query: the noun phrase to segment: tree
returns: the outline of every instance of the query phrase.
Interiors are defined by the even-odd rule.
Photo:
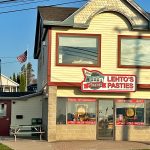
[[[34,71],[32,67],[32,64],[29,62],[27,65],[27,85],[32,84],[35,76],[33,73]]]
[[[36,79],[34,78],[35,76],[33,72],[34,72],[34,71],[32,67],[32,64],[30,62],[26,65],[28,66],[24,65],[22,66],[21,68],[21,72],[23,75],[24,73],[25,79],[27,74],[27,85],[32,84],[32,82]],[[27,69],[27,73],[26,71]]]
[[[20,74],[17,74],[17,78],[16,81],[19,85],[20,83]]]
[[[30,62],[26,65],[24,64],[21,68],[21,73],[18,73],[16,77],[16,75],[14,72],[12,77],[10,77],[11,79],[21,85],[19,87],[20,92],[25,92],[26,90],[26,88],[29,84],[35,84],[36,82],[36,81],[33,68],[32,69],[32,65]],[[26,81],[26,74],[27,76],[27,82]],[[26,71],[27,69],[27,73]],[[25,85],[27,84],[27,86]]]
[[[17,82],[16,81],[16,75],[17,74],[13,73],[13,79],[12,77],[13,81]]]
[[[20,81],[20,87],[19,85],[20,92],[25,92],[26,88],[26,82],[25,75],[23,74],[21,74]]]

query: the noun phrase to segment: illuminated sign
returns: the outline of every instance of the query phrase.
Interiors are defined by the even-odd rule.
[[[94,70],[91,71],[84,68],[82,70],[84,75],[84,79],[81,83],[81,90],[84,92],[129,92],[133,91],[132,92],[136,90],[136,79],[135,75],[131,75],[109,74],[102,74],[101,72]]]

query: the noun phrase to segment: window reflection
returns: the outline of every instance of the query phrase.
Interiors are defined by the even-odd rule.
[[[57,113],[56,120],[56,124],[66,124],[66,104],[67,98],[58,98],[57,101]]]
[[[61,64],[93,64],[97,65],[98,63],[98,52],[99,46],[98,44],[99,40],[98,36],[76,36],[71,35],[69,36],[59,35],[58,55],[59,57],[58,63]]]
[[[7,108],[7,104],[1,103],[0,106],[0,117],[5,117],[7,115],[6,112]]]
[[[116,103],[116,124],[119,125],[144,125],[144,100],[139,100],[132,99],[128,100],[117,100]]]
[[[68,106],[67,123],[70,124],[95,124],[96,122],[96,114],[95,101],[97,100],[93,99],[86,99],[72,98],[74,99],[69,99],[68,102]]]

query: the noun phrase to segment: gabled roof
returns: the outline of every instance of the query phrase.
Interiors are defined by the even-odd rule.
[[[93,2],[93,0],[89,0],[85,5],[80,8],[63,7],[58,7],[44,6],[38,7],[38,11],[39,15],[42,19],[43,23],[43,25],[54,26],[73,26],[71,27],[75,26],[72,24],[72,20],[76,14],[83,10],[88,4]],[[145,11],[135,2],[133,1],[135,0],[123,0],[130,5],[132,7],[146,19],[149,21],[150,21],[150,19],[149,14]],[[82,26],[81,26],[81,27],[85,28]]]
[[[3,78],[4,78],[14,85],[17,86],[18,86],[20,85],[16,82],[12,80],[6,76],[2,74],[1,73],[2,79],[1,77],[2,83],[3,86]],[[11,84],[10,83],[10,85],[11,85]]]
[[[130,4],[140,13],[142,14],[140,15],[142,15],[150,21],[150,19],[149,15],[145,10],[144,12],[144,8],[143,10],[134,0],[125,0]]]
[[[43,20],[56,21],[63,21],[75,12],[78,8],[61,7],[53,7],[47,6],[45,7],[38,7],[38,12],[39,10],[40,16],[41,16]]]
[[[62,22],[67,18],[73,14],[77,9],[78,11],[78,8],[62,7],[57,7],[45,6],[41,7],[43,6],[39,7],[38,6],[37,19],[36,30],[35,41],[34,54],[34,58],[37,58],[37,56],[39,52],[40,43],[37,43],[41,40],[39,40],[41,37],[41,30],[43,30],[39,27],[41,27],[41,23],[43,26],[47,25],[45,26],[49,25],[47,23],[48,22],[50,21],[51,23],[54,22],[53,24],[55,24],[57,21],[59,25],[60,22]],[[45,21],[46,23],[44,23]],[[41,21],[42,19],[42,22]]]

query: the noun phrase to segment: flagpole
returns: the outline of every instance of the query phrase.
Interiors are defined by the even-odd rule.
[[[27,86],[28,83],[27,78],[28,80],[27,76],[28,78],[28,68],[27,70],[28,62],[28,47],[27,50],[27,54],[26,67],[26,90],[27,92],[27,88],[28,84]]]
[[[0,60],[0,92],[2,92],[2,84],[1,71],[1,58]]]

